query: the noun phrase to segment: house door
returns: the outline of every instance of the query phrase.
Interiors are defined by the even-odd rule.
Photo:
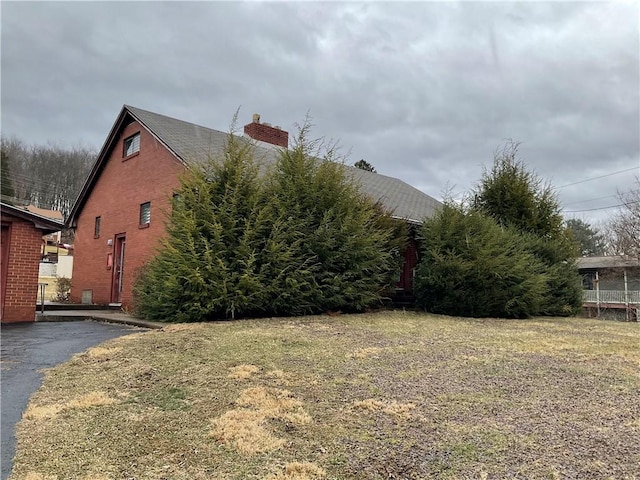
[[[114,263],[112,287],[111,302],[114,303],[122,303],[122,295],[124,274],[125,262],[125,250],[126,238],[124,234],[120,234],[115,237]]]
[[[406,293],[411,293],[413,290],[414,273],[418,263],[418,247],[415,239],[411,238],[405,249],[404,256],[404,260],[399,280],[396,285],[396,288],[402,290]]]
[[[0,306],[0,321],[4,316],[4,306],[6,295],[6,288],[8,276],[9,247],[10,241],[10,227],[7,225],[1,225],[1,237],[0,241],[1,245],[1,258],[0,260],[1,264],[0,268],[1,272],[1,280],[0,291],[2,298]]]

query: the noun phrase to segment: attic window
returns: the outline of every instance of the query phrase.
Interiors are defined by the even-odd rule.
[[[129,137],[124,140],[124,148],[123,157],[127,157],[139,152],[140,150],[140,133],[137,133]]]

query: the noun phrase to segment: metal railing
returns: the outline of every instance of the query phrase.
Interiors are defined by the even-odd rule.
[[[583,290],[584,303],[615,304],[640,304],[640,291],[609,290],[600,290],[599,292],[595,290]]]

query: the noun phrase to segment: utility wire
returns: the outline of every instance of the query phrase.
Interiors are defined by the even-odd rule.
[[[49,180],[40,179],[34,176],[30,176],[20,173],[10,171],[8,175],[9,179],[13,181],[25,183],[35,183],[53,186],[57,186],[58,184]]]
[[[64,182],[60,183],[48,180],[38,179],[37,177],[29,176],[19,173],[9,172],[8,177],[12,182],[20,183],[25,184],[34,184],[40,186],[45,186],[57,188],[60,187],[65,187]]]
[[[640,203],[640,200],[636,200],[634,201],[626,202],[615,205],[605,207],[601,207],[588,209],[578,210],[568,211],[564,211],[564,213],[576,213],[593,211],[610,209],[633,204]]]
[[[634,167],[615,172],[594,177],[575,182],[563,185],[555,188],[556,190],[575,185],[587,182],[594,180],[611,176],[627,172],[634,170],[640,170],[640,166],[638,167]]]
[[[598,200],[617,197],[620,195],[618,194],[615,194],[611,195],[600,197],[589,199],[564,203],[565,207],[567,205],[571,205],[579,203],[585,203]],[[640,192],[640,189],[636,189],[638,190],[633,190],[628,192],[624,192],[624,193],[633,194],[639,192]]]

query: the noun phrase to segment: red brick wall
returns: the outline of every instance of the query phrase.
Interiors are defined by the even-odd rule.
[[[158,141],[135,121],[123,129],[78,219],[74,247],[74,258],[71,297],[72,302],[80,303],[83,290],[92,290],[93,303],[106,304],[111,303],[112,269],[107,268],[107,255],[114,252],[115,234],[126,233],[125,263],[123,285],[123,307],[131,306],[133,281],[137,271],[154,252],[159,239],[165,232],[164,223],[165,219],[164,212],[170,211],[171,196],[179,186],[178,175],[184,171],[184,166]],[[123,140],[137,132],[141,133],[140,152],[123,160]],[[139,228],[140,204],[151,201],[151,221],[148,228]],[[97,215],[101,217],[101,232],[99,238],[94,238],[95,219]],[[108,240],[112,241],[114,245],[108,246]]]
[[[17,322],[31,322],[35,320],[35,315],[38,287],[38,276],[40,257],[42,245],[42,232],[34,227],[33,223],[3,213],[1,219],[3,225],[9,225],[9,245],[2,244],[2,251],[9,247],[6,285],[2,285],[1,290],[3,296],[2,323]]]

